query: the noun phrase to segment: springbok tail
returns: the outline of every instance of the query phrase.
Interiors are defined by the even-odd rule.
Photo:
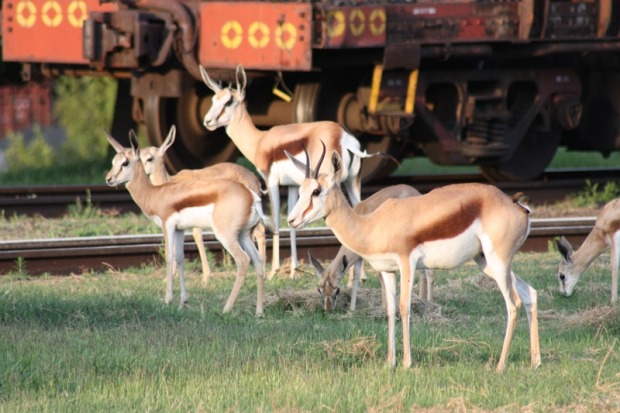
[[[259,215],[259,217],[262,222],[267,229],[271,231],[274,231],[275,226],[270,216],[265,215],[262,206],[262,202],[263,201],[259,200],[254,203],[254,205],[256,210]]]
[[[396,164],[396,165],[400,166],[400,162],[390,154],[383,152],[379,152],[369,153],[365,150],[361,151],[355,148],[347,148],[347,150],[356,156],[363,159],[366,158],[371,158],[376,156],[380,156],[390,160]]]

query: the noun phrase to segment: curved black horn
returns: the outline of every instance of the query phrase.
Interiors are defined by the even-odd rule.
[[[317,179],[319,175],[319,171],[322,163],[324,159],[326,151],[326,147],[323,141],[321,140],[322,147],[323,147],[321,156],[320,157],[318,162],[317,163],[314,173],[314,179]]]
[[[310,163],[309,154],[304,144],[302,143],[301,145],[305,154],[306,159],[305,168],[305,176],[306,178],[310,178]]]

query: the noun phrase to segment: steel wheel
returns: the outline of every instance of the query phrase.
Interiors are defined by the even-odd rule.
[[[536,120],[531,126],[510,159],[496,163],[480,164],[479,167],[483,175],[491,181],[526,181],[535,179],[541,175],[554,157],[561,137],[561,132],[557,131],[543,131],[541,123]]]
[[[184,94],[181,98],[165,98],[157,96],[150,96],[145,99],[146,130],[149,141],[152,145],[160,146],[172,125],[176,125],[177,133],[175,142],[166,154],[166,164],[169,170],[174,173],[182,169],[196,169],[222,162],[236,160],[238,153],[235,146],[227,136],[224,128],[211,132],[207,131],[201,123],[210,103],[210,99],[200,95],[193,89]]]

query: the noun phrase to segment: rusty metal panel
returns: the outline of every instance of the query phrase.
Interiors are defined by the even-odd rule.
[[[9,133],[20,131],[31,127],[35,124],[42,126],[51,126],[52,108],[51,102],[52,94],[52,90],[50,84],[44,84],[31,83],[24,85],[10,85],[0,86],[0,141]]]
[[[2,26],[3,58],[7,61],[38,62],[48,62],[78,64],[89,63],[82,57],[82,26],[90,11],[112,11],[117,9],[117,5],[109,4],[100,5],[98,0],[13,0],[2,2]]]
[[[416,42],[437,43],[479,41],[514,40],[518,39],[519,23],[519,1],[508,2],[460,2],[448,3],[444,2],[395,5],[386,7],[387,19],[387,43],[391,44],[395,43]]]
[[[267,69],[310,70],[312,65],[311,25],[312,13],[310,3],[220,2],[210,2],[200,4],[200,18],[201,22],[199,56],[200,63],[208,67],[221,68],[233,68],[240,64],[249,69]]]
[[[326,48],[351,48],[378,47],[385,44],[386,22],[386,10],[384,6],[371,6],[369,7],[326,7],[319,15],[319,21],[317,21],[319,46]]]
[[[544,38],[551,39],[562,39],[585,38],[596,37],[599,25],[599,2],[588,1],[550,1],[548,6],[547,19],[545,23]]]

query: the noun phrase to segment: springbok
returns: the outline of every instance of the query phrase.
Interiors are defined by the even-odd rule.
[[[616,199],[607,203],[598,214],[593,228],[580,247],[575,252],[569,241],[564,237],[555,240],[556,246],[562,257],[557,273],[560,286],[560,292],[567,296],[571,295],[581,275],[597,257],[611,247],[611,256],[610,261],[612,277],[611,294],[611,303],[615,305],[618,301],[618,268],[620,264],[620,199]]]
[[[539,344],[536,291],[511,271],[512,259],[529,233],[529,209],[514,201],[494,186],[474,183],[451,185],[436,189],[424,195],[400,199],[389,199],[369,215],[358,215],[346,200],[338,184],[343,162],[338,153],[332,153],[329,172],[326,176],[319,173],[324,151],[311,177],[309,156],[306,152],[306,177],[300,188],[300,198],[288,217],[289,225],[294,228],[302,228],[312,221],[323,218],[342,244],[368,261],[376,271],[381,271],[388,321],[388,344],[387,363],[395,366],[395,317],[396,283],[393,271],[400,271],[400,295],[399,304],[403,334],[403,367],[411,367],[410,326],[410,307],[415,268],[444,269],[456,268],[472,258],[484,272],[495,280],[503,296],[507,311],[507,324],[502,349],[496,369],[499,373],[504,370],[521,303],[525,304],[530,328],[531,365],[535,367],[541,364]]]
[[[169,181],[181,181],[193,179],[199,180],[208,179],[229,179],[237,181],[259,196],[262,192],[260,181],[256,175],[246,168],[237,164],[226,162],[220,163],[206,168],[195,170],[182,170],[172,177],[165,168],[165,153],[175,141],[176,129],[173,124],[168,135],[160,147],[149,146],[140,150],[140,157],[147,174],[154,185],[160,185]],[[193,228],[192,234],[198,250],[202,266],[202,281],[206,286],[211,272],[205,249],[202,230],[198,228]],[[266,254],[266,246],[265,225],[260,221],[252,231],[252,236],[256,241],[261,259],[264,266]]]
[[[217,238],[233,258],[237,266],[237,275],[232,291],[224,307],[224,312],[231,311],[248,270],[250,260],[255,268],[257,279],[257,291],[256,314],[263,315],[263,278],[261,258],[250,238],[250,232],[262,217],[261,199],[239,182],[226,179],[192,180],[165,183],[157,187],[151,183],[140,160],[140,152],[136,136],[132,131],[130,135],[131,148],[124,148],[106,131],[107,139],[117,153],[112,161],[112,167],[106,177],[106,182],[110,187],[124,183],[132,198],[141,209],[144,214],[163,229],[167,275],[166,305],[170,303],[173,297],[173,272],[177,269],[181,286],[180,308],[187,302],[188,297],[185,285],[184,270],[184,230],[191,228],[211,228]]]
[[[247,80],[244,68],[240,64],[236,70],[236,87],[223,87],[211,79],[205,69],[201,65],[200,70],[205,83],[214,93],[211,107],[204,117],[204,126],[211,131],[224,126],[228,135],[240,151],[256,168],[265,181],[269,195],[274,226],[272,267],[270,277],[280,269],[279,246],[279,211],[280,207],[279,186],[288,186],[288,197],[289,213],[298,197],[298,187],[303,180],[303,175],[297,169],[284,155],[284,149],[296,156],[303,157],[303,145],[315,157],[321,152],[320,140],[324,140],[329,150],[338,152],[347,168],[343,170],[339,177],[346,188],[350,201],[354,205],[360,201],[361,189],[361,178],[360,173],[361,159],[384,154],[380,153],[370,154],[360,150],[360,142],[336,123],[327,121],[280,125],[265,131],[256,128],[248,112],[245,101],[245,91]],[[291,277],[298,266],[295,230],[291,228]]]
[[[351,294],[350,311],[355,311],[360,277],[363,267],[362,257],[342,245],[337,255],[326,269],[314,257],[310,256],[311,263],[315,269],[319,278],[319,292],[324,298],[324,310],[329,313],[335,309],[336,301],[340,292],[339,284],[343,274],[350,268],[354,268],[351,285]],[[375,210],[388,199],[397,198],[402,198],[421,195],[418,190],[410,186],[401,184],[384,188],[357,204],[353,209],[358,215],[367,215]],[[419,297],[432,302],[432,292],[434,276],[434,271],[426,269],[419,283]]]

